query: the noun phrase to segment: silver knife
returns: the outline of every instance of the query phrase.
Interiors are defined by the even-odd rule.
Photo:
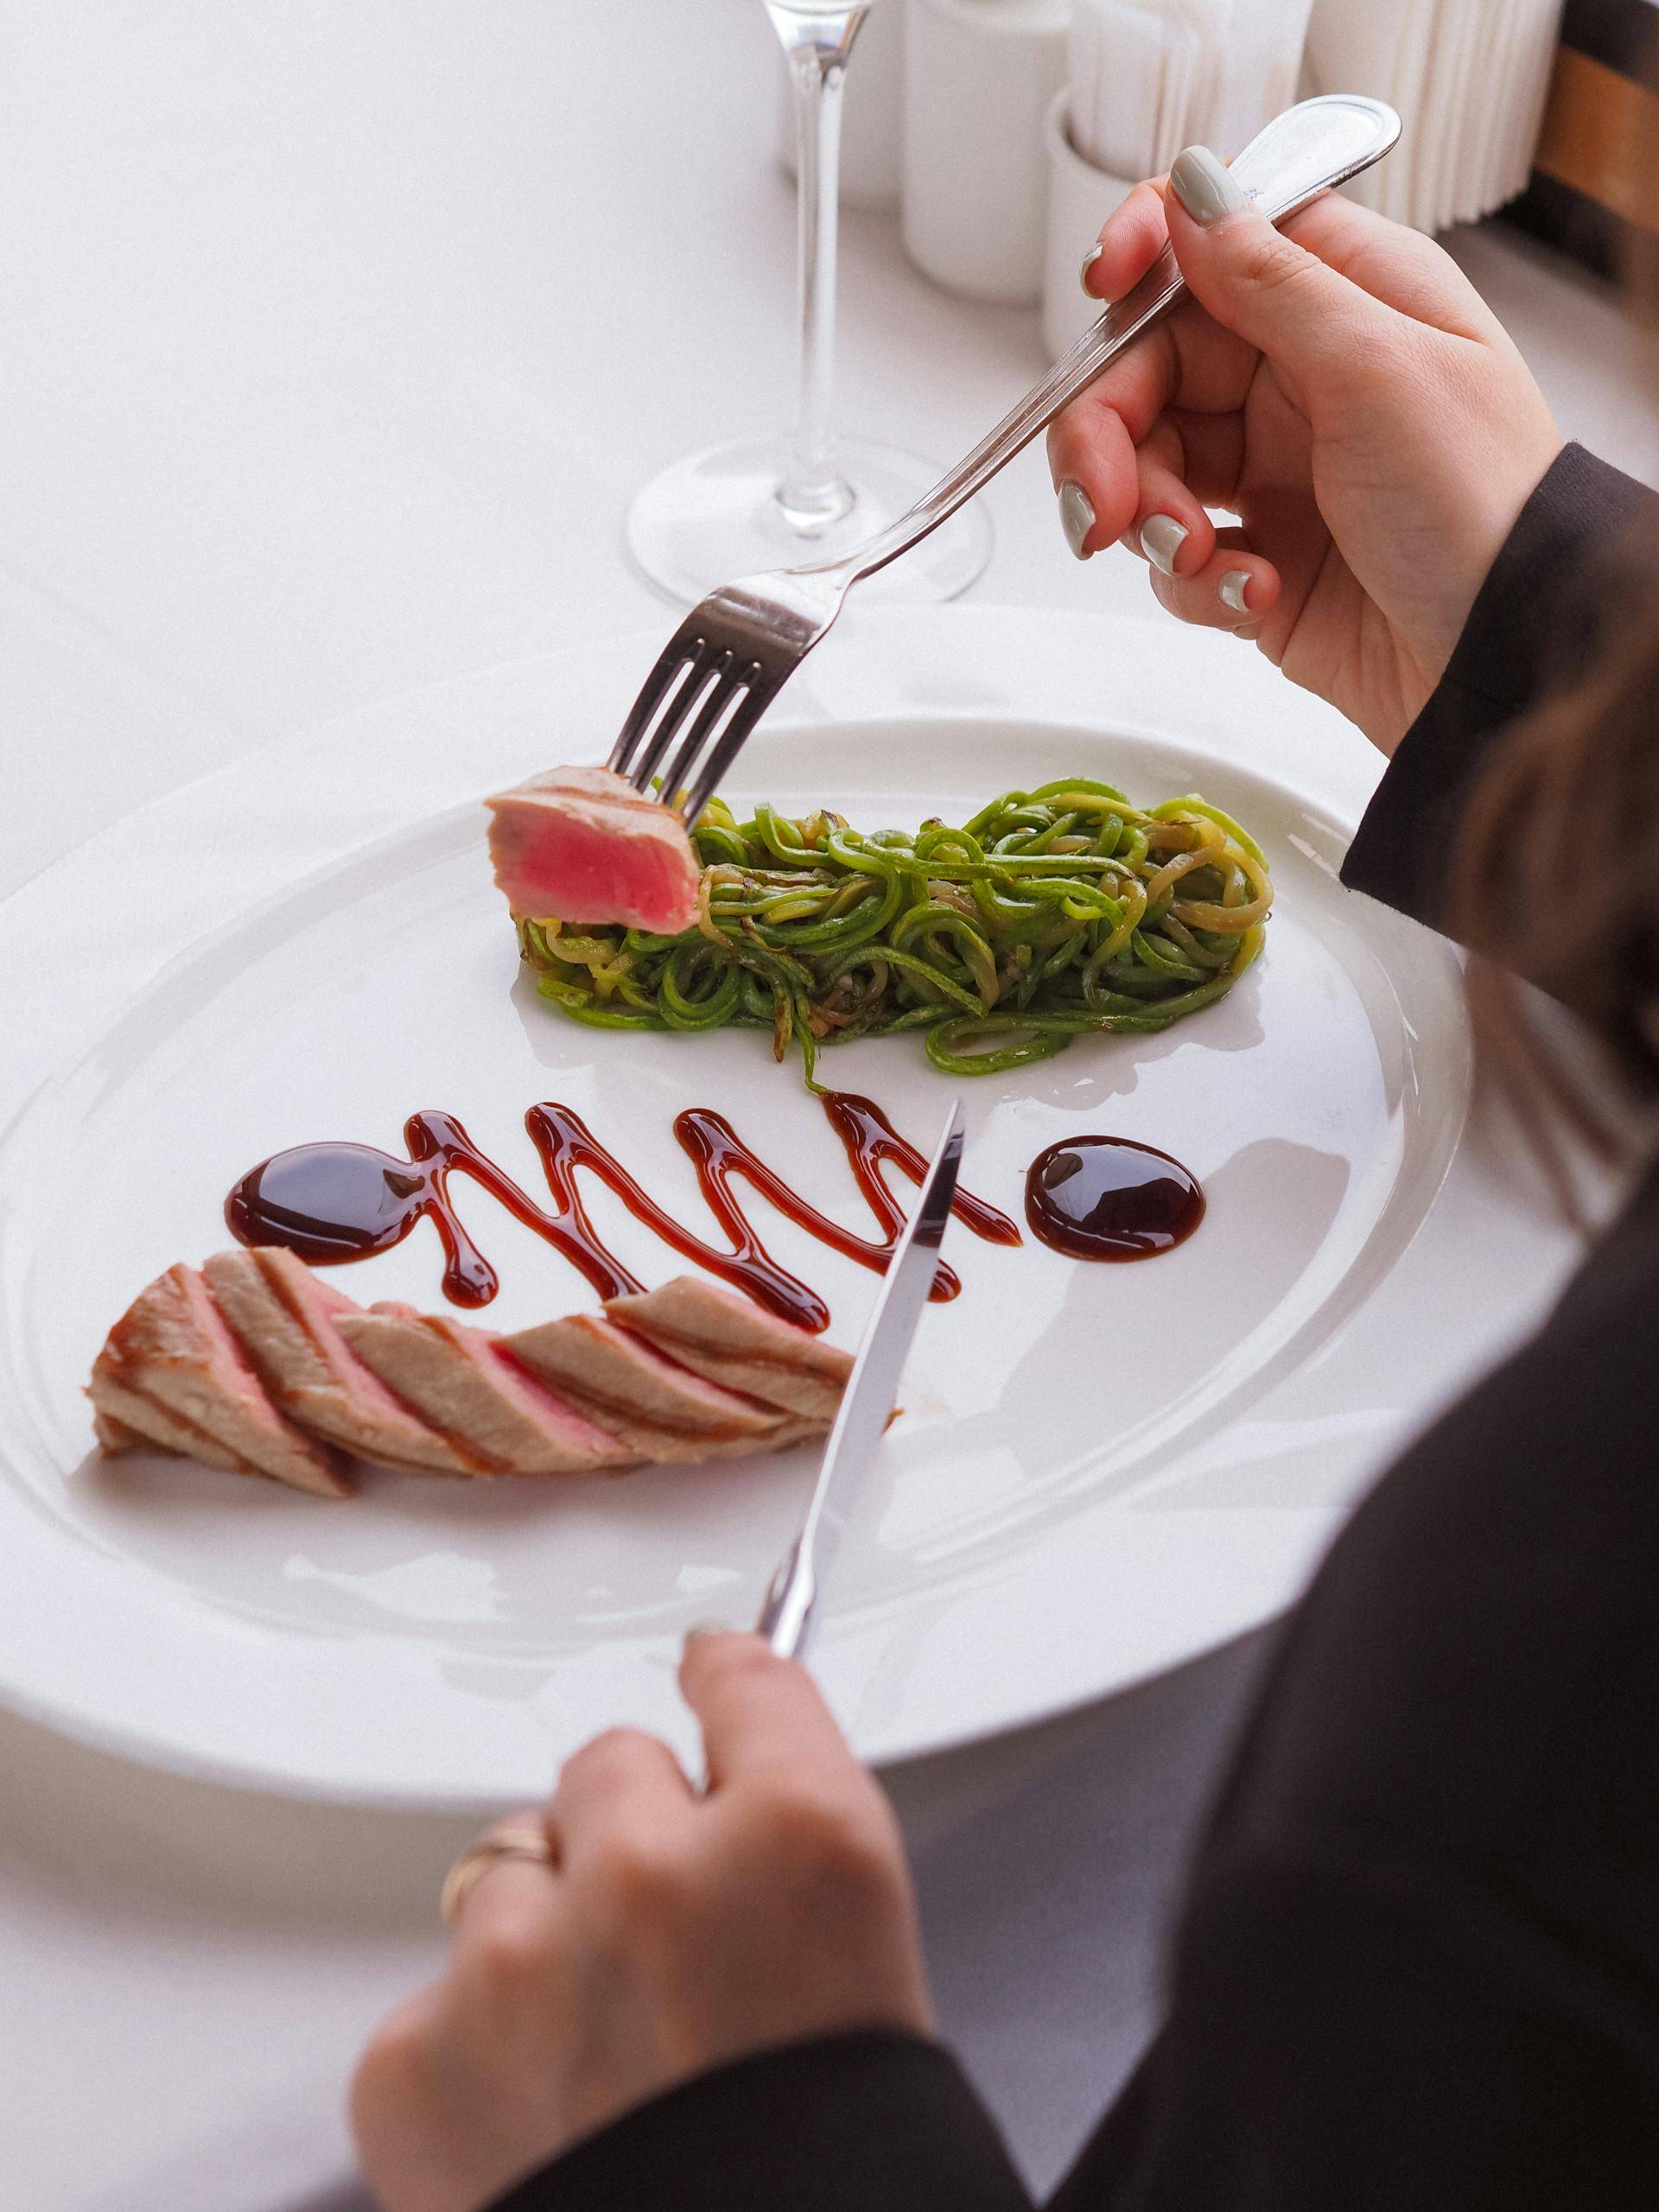
[[[896,1244],[827,1442],[822,1469],[799,1532],[774,1574],[756,1626],[779,1656],[801,1658],[813,1628],[816,1604],[842,1536],[849,1508],[893,1411],[895,1395],[920,1314],[933,1281],[942,1240],[956,1191],[963,1141],[961,1100],[957,1100],[919,1189],[917,1204]]]

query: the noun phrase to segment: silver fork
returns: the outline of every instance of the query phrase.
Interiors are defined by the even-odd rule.
[[[1168,245],[1131,292],[1105,310],[1074,347],[954,469],[887,529],[841,560],[753,575],[719,587],[699,603],[677,630],[633,703],[607,765],[643,792],[661,769],[663,801],[695,821],[757,722],[794,671],[831,627],[852,585],[902,556],[976,493],[1179,299],[1185,288]],[[1387,104],[1359,96],[1328,95],[1299,103],[1269,123],[1232,165],[1233,175],[1258,207],[1277,224],[1382,158],[1399,138],[1401,119]]]

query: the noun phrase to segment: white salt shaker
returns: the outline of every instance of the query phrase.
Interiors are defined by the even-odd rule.
[[[1064,89],[1051,104],[1046,118],[1045,140],[1048,188],[1046,238],[1042,299],[1044,341],[1052,359],[1058,359],[1102,311],[1103,302],[1083,292],[1081,279],[1082,263],[1106,219],[1127,197],[1135,181],[1101,169],[1077,149],[1069,124],[1069,93]]]
[[[1065,76],[1070,0],[906,0],[902,227],[906,249],[918,268],[944,288],[976,299],[1010,304],[1034,304],[1042,290],[1047,195],[1045,118]]]

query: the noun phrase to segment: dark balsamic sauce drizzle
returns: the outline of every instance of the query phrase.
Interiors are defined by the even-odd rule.
[[[524,1119],[555,1201],[551,1211],[537,1205],[447,1112],[427,1110],[411,1116],[404,1126],[408,1160],[351,1141],[309,1144],[277,1154],[243,1176],[226,1198],[224,1214],[232,1235],[245,1245],[283,1245],[312,1265],[334,1265],[384,1251],[402,1241],[423,1217],[432,1218],[446,1255],[442,1288],[452,1303],[472,1309],[489,1304],[499,1290],[499,1276],[458,1217],[448,1197],[448,1177],[465,1174],[573,1263],[602,1299],[643,1288],[607,1249],[588,1217],[576,1177],[583,1169],[597,1176],[636,1217],[671,1247],[784,1319],[813,1332],[823,1330],[830,1316],[821,1297],[772,1260],[742,1211],[731,1186],[743,1180],[800,1229],[874,1271],[886,1269],[905,1217],[880,1175],[888,1164],[919,1184],[928,1163],[869,1099],[828,1091],[822,1098],[882,1236],[867,1240],[819,1212],[742,1141],[721,1114],[693,1108],[677,1116],[674,1135],[694,1164],[702,1197],[731,1243],[728,1250],[706,1244],[649,1196],[570,1109],[553,1101],[532,1106]],[[952,1209],[965,1228],[988,1242],[1018,1245],[1021,1235],[1013,1220],[963,1191]],[[936,1300],[955,1298],[961,1287],[954,1271],[941,1263],[930,1295]]]
[[[1199,1182],[1179,1161],[1153,1147],[1109,1136],[1087,1135],[1051,1145],[1033,1160],[1027,1176],[1026,1217],[1039,1240],[1071,1257],[1122,1262],[1156,1256],[1188,1238],[1203,1220],[1206,1203]]]

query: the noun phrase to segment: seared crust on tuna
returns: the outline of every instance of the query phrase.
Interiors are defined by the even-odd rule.
[[[188,1457],[228,1472],[259,1476],[263,1470],[229,1450],[213,1435],[115,1380],[111,1370],[100,1363],[95,1370],[88,1393],[94,1408],[94,1431],[102,1450],[112,1456],[137,1450],[158,1449],[175,1456]]]
[[[203,1264],[208,1290],[279,1406],[292,1420],[358,1457],[381,1464],[403,1464],[457,1475],[480,1472],[480,1460],[465,1456],[407,1407],[348,1344],[338,1324],[362,1309],[321,1281],[294,1255],[278,1247],[216,1254]]]
[[[502,1340],[505,1351],[647,1458],[663,1460],[693,1460],[744,1447],[765,1450],[783,1425],[776,1409],[755,1403],[706,1380],[603,1316],[583,1314],[520,1332]]]
[[[606,1314],[708,1380],[823,1425],[832,1421],[854,1363],[850,1355],[763,1311],[747,1299],[703,1278],[683,1276],[652,1291],[607,1300]]]
[[[182,1265],[168,1269],[142,1293],[112,1330],[94,1366],[91,1393],[95,1406],[130,1429],[156,1438],[158,1427],[213,1440],[222,1455],[216,1463],[262,1472],[300,1488],[333,1497],[347,1494],[339,1454],[289,1421],[271,1402],[257,1372],[209,1295],[201,1276]],[[199,1442],[188,1447],[200,1457]]]
[[[351,1346],[386,1383],[420,1411],[429,1424],[477,1454],[484,1471],[514,1475],[587,1471],[627,1464],[637,1456],[497,1352],[495,1338],[446,1319],[374,1310],[340,1317],[339,1326]]]

